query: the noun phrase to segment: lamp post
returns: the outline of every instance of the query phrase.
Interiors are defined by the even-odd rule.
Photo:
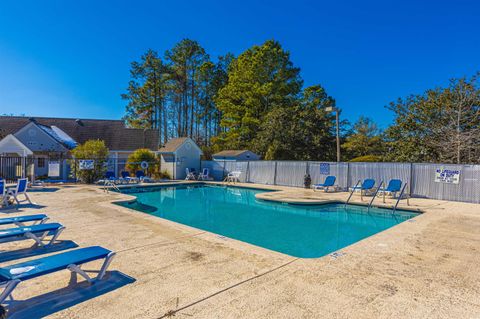
[[[337,153],[337,162],[340,162],[341,157],[340,156],[340,145],[339,126],[339,109],[336,107],[327,107],[324,109],[328,112],[335,112],[336,118],[336,135]]]

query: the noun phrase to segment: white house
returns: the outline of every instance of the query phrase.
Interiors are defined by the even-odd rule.
[[[201,164],[201,156],[203,153],[199,146],[190,138],[186,137],[182,137],[180,138],[174,138],[170,140],[156,153],[160,155],[160,168],[162,171],[166,171],[171,175],[173,179],[184,179],[186,176],[186,168],[194,169],[199,172]]]
[[[259,155],[248,150],[226,150],[222,151],[212,155],[213,160],[218,161],[251,161],[260,160],[260,156]]]
[[[64,179],[68,177],[68,165],[65,159],[70,158],[70,151],[78,145],[82,144],[88,140],[103,140],[109,149],[110,157],[116,165],[110,169],[116,172],[121,168],[119,163],[124,163],[130,153],[140,148],[146,148],[154,151],[158,151],[158,130],[152,129],[141,129],[127,128],[122,120],[73,119],[63,118],[47,118],[41,117],[33,118],[13,116],[0,116],[0,155],[0,159],[7,157],[29,157],[28,163],[32,163],[35,177],[46,176],[53,177],[52,172],[59,175],[58,178]],[[0,176],[9,174],[12,169],[0,165]],[[13,179],[18,176],[9,176]]]

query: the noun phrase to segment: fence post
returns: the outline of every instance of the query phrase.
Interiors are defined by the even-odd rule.
[[[277,161],[275,161],[274,170],[274,178],[273,185],[276,185],[277,173]]]
[[[413,163],[410,163],[410,179],[408,187],[409,187],[409,197],[412,197],[413,181],[414,168]]]
[[[247,166],[245,176],[246,174],[246,179],[245,181],[246,183],[250,181],[250,176],[249,165],[250,161],[247,161]]]
[[[225,178],[225,172],[226,162],[224,159],[223,163],[224,163],[223,167],[222,176],[222,180],[226,179]]]
[[[350,172],[350,163],[348,162],[346,162],[347,166],[347,192],[350,186],[351,181]]]

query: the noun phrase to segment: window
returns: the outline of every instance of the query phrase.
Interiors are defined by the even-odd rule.
[[[38,168],[44,168],[45,166],[45,158],[38,158],[37,161]]]

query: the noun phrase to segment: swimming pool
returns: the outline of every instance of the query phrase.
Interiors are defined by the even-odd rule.
[[[304,258],[313,258],[323,256],[391,227],[418,215],[417,213],[398,210],[394,213],[390,209],[372,208],[368,211],[364,206],[348,205],[345,209],[343,204],[328,204],[311,206],[301,205],[291,205],[257,200],[254,195],[264,190],[198,184],[200,185],[181,185],[169,187],[150,187],[131,189],[126,192],[137,197],[136,201],[119,203],[120,205],[176,222],[293,256]]]

